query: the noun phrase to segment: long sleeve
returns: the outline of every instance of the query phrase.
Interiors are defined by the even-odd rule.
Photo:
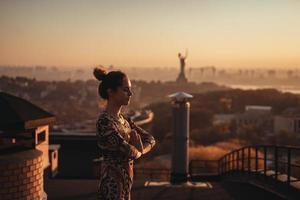
[[[143,149],[143,154],[146,154],[148,152],[155,146],[156,142],[154,137],[145,130],[143,129],[135,123],[129,118],[127,118],[128,121],[132,129],[136,130],[141,137],[143,145],[144,151]]]
[[[100,149],[105,152],[109,152],[111,154],[116,155],[121,154],[121,156],[130,159],[136,159],[140,157],[141,156],[141,152],[140,152],[132,145],[127,142],[120,134],[115,126],[112,121],[104,117],[103,118],[99,118],[96,124],[97,132],[97,144]]]

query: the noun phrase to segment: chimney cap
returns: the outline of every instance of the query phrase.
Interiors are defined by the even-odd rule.
[[[187,93],[183,92],[178,92],[168,95],[168,97],[178,102],[183,102],[188,100],[189,99],[193,98],[193,96]]]

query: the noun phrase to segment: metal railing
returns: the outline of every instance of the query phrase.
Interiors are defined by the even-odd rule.
[[[289,187],[293,182],[300,182],[300,147],[285,146],[267,145],[254,145],[252,146],[247,146],[230,152],[226,154],[218,160],[218,174],[222,175],[226,174],[239,173],[244,173],[262,175],[265,177],[272,177],[276,180],[283,182],[286,182]]]
[[[300,189],[300,147],[269,145],[255,145],[251,146],[247,146],[231,151],[223,156],[218,160],[191,160],[189,164],[189,173],[192,179],[196,180],[200,180],[209,176],[221,177],[224,175],[239,175],[236,177],[241,177],[244,175],[253,175],[266,178],[270,177],[274,180],[284,183],[289,186],[293,186]],[[135,179],[144,180],[157,180],[166,181],[170,180],[171,170],[166,168],[139,167],[134,168]]]

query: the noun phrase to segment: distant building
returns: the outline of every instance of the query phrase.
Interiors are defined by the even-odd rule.
[[[244,113],[236,114],[236,123],[237,127],[245,126],[250,125],[256,126],[261,128],[266,131],[271,132],[273,131],[273,116],[271,112],[272,108],[273,107],[267,106],[260,106],[252,105],[248,105],[246,106],[245,107],[245,111]]]
[[[274,116],[272,114],[272,107],[268,106],[247,105],[245,108],[245,112],[236,114],[215,114],[213,120],[213,125],[229,125],[233,122],[236,122],[237,132],[238,133],[242,131],[242,127],[250,125],[258,127],[265,131],[269,133],[278,133],[284,131],[291,133],[300,133],[300,115],[292,109],[293,112],[287,111],[283,113],[285,114]]]
[[[289,115],[275,116],[274,119],[274,132],[276,133],[280,133],[278,132],[284,131],[292,133],[300,133],[300,116],[299,114],[297,115]]]
[[[272,109],[272,107],[268,106],[264,106],[250,105],[246,105],[245,107],[245,111],[248,112],[253,112],[251,111],[255,112],[259,112],[270,113]]]

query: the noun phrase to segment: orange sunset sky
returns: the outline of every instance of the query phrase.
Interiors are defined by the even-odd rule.
[[[300,67],[300,0],[192,0],[188,1],[168,0],[84,0],[0,0],[0,65],[88,66],[97,64],[123,66],[148,67],[159,66],[178,67],[177,52],[184,52],[187,48],[189,53],[187,63],[190,67],[197,67],[208,65],[227,67]]]

